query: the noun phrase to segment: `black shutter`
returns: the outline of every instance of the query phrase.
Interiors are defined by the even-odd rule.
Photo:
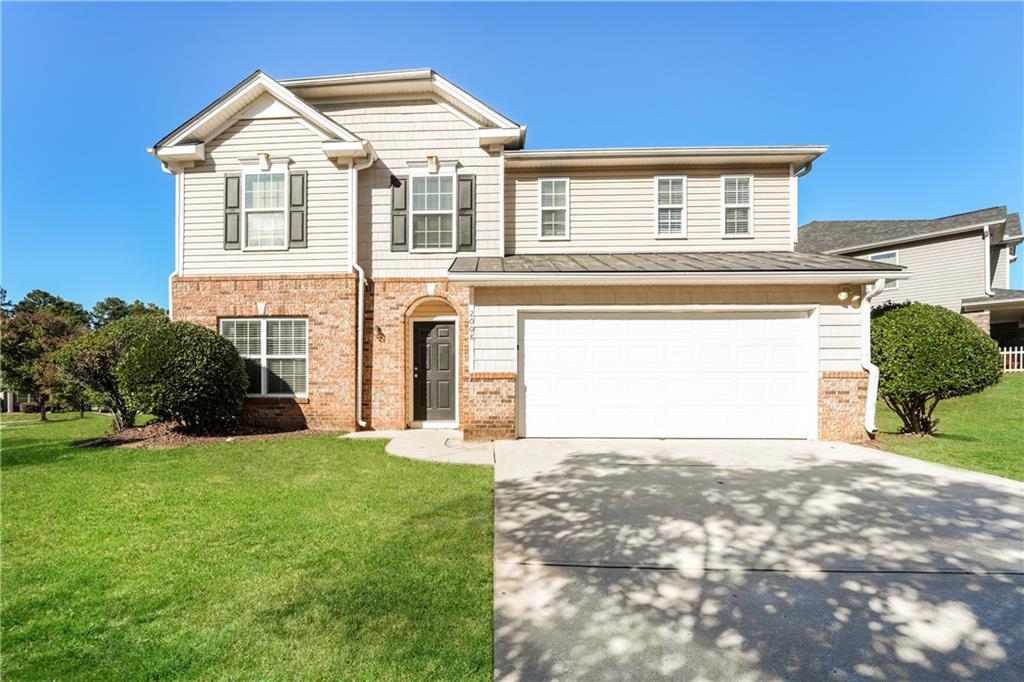
[[[408,178],[391,176],[392,198],[391,251],[408,251],[408,227],[407,190]]]
[[[240,201],[241,197],[240,188],[240,175],[234,174],[225,176],[224,228],[224,250],[235,250],[240,249]]]
[[[305,248],[307,243],[307,174],[304,170],[290,173],[289,178],[289,208],[288,212],[289,248]]]
[[[458,240],[457,251],[475,251],[475,175],[458,175]]]

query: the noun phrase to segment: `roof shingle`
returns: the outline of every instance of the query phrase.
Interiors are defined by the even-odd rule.
[[[1006,223],[1001,235],[996,234],[997,242],[1012,241],[1020,236],[1019,214],[1008,214],[1004,205],[960,214],[927,220],[861,220],[813,221],[801,227],[796,248],[800,252],[843,253],[910,239],[924,238],[963,228],[990,223]]]

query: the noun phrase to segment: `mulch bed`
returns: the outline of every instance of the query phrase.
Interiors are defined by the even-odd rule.
[[[256,440],[262,440],[322,435],[330,432],[305,429],[288,431],[274,430],[269,428],[239,424],[201,431],[186,428],[171,422],[154,422],[141,426],[132,427],[119,432],[115,432],[104,438],[79,443],[81,447],[126,447],[167,448],[201,444]]]

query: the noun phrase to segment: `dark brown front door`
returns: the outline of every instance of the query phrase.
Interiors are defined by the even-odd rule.
[[[455,421],[454,403],[455,397],[455,322],[414,322],[413,405],[414,421]]]

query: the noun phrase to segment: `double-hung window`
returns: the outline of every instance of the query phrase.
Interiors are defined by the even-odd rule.
[[[412,251],[454,251],[455,209],[455,174],[450,174],[412,176],[410,184],[411,201]]]
[[[221,334],[233,343],[245,362],[249,381],[247,393],[253,396],[293,396],[304,397],[307,393],[307,320],[297,318],[284,318],[278,319],[251,318],[247,319],[226,319],[221,321]]]
[[[898,251],[889,251],[870,255],[868,258],[871,261],[895,265],[899,265]],[[883,290],[891,290],[900,288],[898,280],[888,280]]]
[[[678,177],[655,177],[656,225],[656,236],[661,238],[678,237],[686,237],[686,176]]]
[[[724,237],[748,237],[753,235],[753,176],[747,175],[738,176],[722,176],[723,230]]]
[[[539,182],[539,239],[568,239],[570,227],[569,216],[569,178],[547,179],[541,178]]]
[[[246,167],[243,174],[243,201],[245,249],[287,249],[287,172],[285,164],[274,164],[267,172],[254,167]]]

